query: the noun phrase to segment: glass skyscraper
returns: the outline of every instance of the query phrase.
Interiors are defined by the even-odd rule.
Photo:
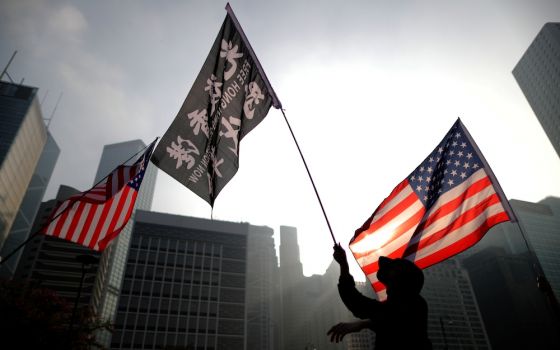
[[[39,208],[60,153],[60,149],[51,134],[47,131],[47,141],[44,147],[26,192],[8,236],[0,252],[0,256],[6,256],[27,239],[32,232],[32,226]],[[21,250],[0,266],[0,277],[7,278],[11,278],[14,274],[22,252]]]
[[[16,217],[31,180],[47,139],[47,132],[42,118],[42,114],[36,96],[37,88],[4,82],[0,82],[0,249],[1,249]]]
[[[94,265],[88,272],[82,294],[80,305],[90,305],[93,311],[99,318],[112,322],[115,316],[117,301],[120,291],[130,238],[134,213],[132,218],[119,235],[101,254],[74,243],[56,238],[41,235],[32,240],[25,248],[23,256],[18,266],[17,277],[39,281],[61,295],[71,300],[78,290],[81,267],[75,258],[79,255],[85,254],[100,258],[99,263]],[[134,162],[141,154],[146,145],[141,140],[134,140],[105,146],[100,160],[95,183],[102,179],[118,166],[131,157],[130,164]],[[155,167],[151,165],[147,168],[134,208],[150,209],[154,190],[157,171]],[[44,204],[44,209],[40,211],[37,221],[41,222],[57,204],[54,200]],[[78,191],[62,185],[57,196],[57,200],[64,200]],[[110,344],[111,333],[106,330],[100,330],[97,335],[98,341],[106,346]]]
[[[149,210],[151,207],[155,186],[157,171],[156,167],[150,164],[147,169],[136,200],[135,209],[128,224],[123,229],[117,237],[103,252],[98,271],[93,295],[92,304],[95,313],[103,320],[113,321],[114,320],[127,256],[135,213],[137,209]],[[126,164],[132,164],[141,154],[147,145],[139,139],[130,141],[106,145],[104,146],[94,183],[99,182],[115,168],[132,157]],[[110,345],[111,333],[106,330],[101,330],[98,334],[98,341],[106,346]]]
[[[546,23],[536,37],[513,70],[513,74],[531,107],[557,153],[560,157],[560,23]]]
[[[532,203],[518,200],[509,200],[523,227],[526,236],[556,296],[556,300],[560,300],[560,198],[554,197],[548,197],[536,203]],[[514,230],[518,228],[512,225],[507,229]]]
[[[529,349],[560,348],[560,337],[558,330],[560,324],[548,294],[539,289],[537,282],[538,265],[540,265],[554,292],[558,295],[558,275],[560,263],[560,198],[549,197],[537,203],[533,203],[512,199],[510,203],[520,221],[519,225],[515,223],[503,223],[492,228],[478,244],[461,254],[462,264],[468,271],[490,341],[493,348]]]

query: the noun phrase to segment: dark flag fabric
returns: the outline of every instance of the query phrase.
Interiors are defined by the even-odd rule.
[[[41,231],[41,233],[74,242],[97,251],[103,251],[111,241],[118,236],[129,220],[133,211],[137,196],[156,141],[154,141],[137,161],[130,166],[120,165],[98,184],[89,190],[71,197],[59,204],[51,214],[50,221]]]
[[[216,197],[237,171],[239,163],[240,141],[264,119],[272,105],[280,109],[280,104],[229,5],[228,13],[206,60],[176,117],[162,138],[152,157],[153,163],[213,206]]]
[[[395,188],[351,239],[349,247],[358,263],[381,300],[386,299],[385,286],[377,280],[378,262],[379,257],[404,258],[412,261],[421,268],[426,268],[459,253],[478,242],[491,227],[504,221],[517,221],[497,180],[485,159],[464,125],[459,118],[442,141],[418,167]]]

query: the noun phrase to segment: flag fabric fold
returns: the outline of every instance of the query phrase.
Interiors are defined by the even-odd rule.
[[[60,203],[51,214],[48,224],[41,230],[43,234],[60,238],[85,246],[97,251],[103,251],[111,241],[116,238],[131,217],[139,190],[156,141],[154,141],[147,148],[141,157],[133,165],[120,165],[105,178],[92,188],[82,193],[73,196]]]
[[[426,268],[459,253],[478,242],[491,227],[504,221],[517,221],[498,182],[488,164],[463,123],[459,118],[444,138],[434,150],[408,177],[404,179],[378,207],[372,215],[356,232],[350,243],[349,247],[381,301],[386,298],[385,287],[376,277],[379,257],[404,258],[412,261],[421,268]]]
[[[228,5],[228,12],[216,39],[202,68],[177,115],[155,150],[152,159],[153,163],[213,206],[216,197],[238,170],[239,162],[240,140],[263,120],[272,105],[280,109],[280,104],[237,20]]]

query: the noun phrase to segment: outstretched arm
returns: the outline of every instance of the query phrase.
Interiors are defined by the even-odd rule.
[[[358,332],[364,329],[368,328],[372,329],[372,325],[370,320],[360,320],[352,322],[339,323],[332,327],[327,333],[328,336],[330,336],[330,341],[337,343],[341,342],[346,334],[351,333]]]
[[[363,319],[370,318],[375,314],[378,313],[379,305],[378,301],[367,297],[361,294],[355,287],[354,279],[350,273],[345,251],[338,243],[333,247],[334,251],[333,256],[340,266],[340,275],[338,288],[340,296],[344,304],[355,317]]]
[[[340,243],[336,244],[335,244],[333,248],[334,252],[333,253],[333,257],[335,260],[340,266],[340,272],[341,278],[346,278],[350,276],[348,263],[345,250],[341,247]]]

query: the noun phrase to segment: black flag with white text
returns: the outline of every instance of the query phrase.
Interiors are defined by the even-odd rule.
[[[152,162],[213,206],[216,197],[237,171],[239,162],[239,146],[241,139],[263,120],[272,105],[280,109],[280,104],[235,17],[228,5],[228,12],[219,33],[201,70],[176,117],[153,153]]]

